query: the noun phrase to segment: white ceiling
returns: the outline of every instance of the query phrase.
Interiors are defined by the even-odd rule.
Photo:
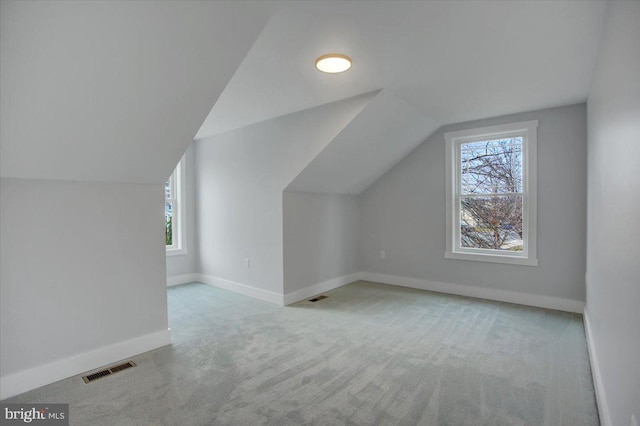
[[[365,190],[388,170],[424,141],[439,127],[435,122],[385,89],[379,92],[368,104],[307,166],[287,187],[288,191],[299,192],[353,194],[358,194]]]
[[[2,0],[0,17],[0,170],[3,177],[144,183],[161,183],[167,179],[206,116],[273,13],[273,5],[266,2],[243,3],[162,1],[71,1],[35,2]]]
[[[594,64],[606,6],[605,2],[593,1],[516,1],[337,2],[300,1],[284,3],[283,10],[273,16],[226,87],[197,134],[195,139],[202,138],[282,115],[378,89],[391,89],[395,95],[440,124],[445,124],[585,101]],[[315,57],[328,52],[345,53],[353,58],[353,68],[345,74],[330,75],[317,72],[314,67]]]
[[[209,136],[286,114],[381,89],[394,94],[382,103],[402,102],[431,126],[584,101],[593,68],[605,10],[605,2],[453,1],[449,2],[353,1],[196,2],[174,1],[77,1],[31,2],[2,0],[0,18],[0,170],[2,177],[152,183],[164,182],[192,139]],[[314,69],[315,57],[334,50],[354,57],[353,69],[341,75],[321,74]],[[419,133],[428,136],[427,127],[390,119],[386,131],[409,146]],[[364,119],[377,121],[374,102],[353,121],[351,141],[370,134]],[[355,188],[392,164],[398,152],[388,149],[388,158],[364,175],[349,180]],[[340,135],[331,150],[348,149]]]

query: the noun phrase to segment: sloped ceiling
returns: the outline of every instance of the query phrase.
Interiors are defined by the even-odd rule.
[[[287,191],[351,194],[359,194],[425,139],[441,125],[560,105],[586,101],[606,7],[605,2],[496,2],[490,1],[420,2],[381,1],[371,2],[309,2],[287,2],[287,7],[272,17],[203,123],[195,139],[212,136],[370,91],[383,89],[304,169],[287,187]],[[335,75],[321,73],[314,69],[314,58],[329,52],[345,53],[353,58],[353,67],[346,73]]]
[[[350,52],[354,50],[353,41],[358,39],[358,31],[353,20],[347,16],[333,16],[320,13],[303,12],[297,6],[276,14],[269,22],[233,77],[196,135],[198,139],[232,130],[251,124],[382,88],[380,82],[373,78],[371,68],[356,66],[348,73],[337,75],[320,74],[315,68],[314,62],[316,57],[329,51]]]
[[[606,6],[605,2],[469,1],[433,1],[413,2],[391,1],[326,1],[288,2],[287,7],[272,18],[231,80],[195,137],[201,138],[285,114],[323,104],[377,89],[390,89],[398,97],[441,125],[585,101],[594,64]],[[349,72],[337,75],[318,73],[314,67],[315,57],[328,52],[344,53],[353,57],[353,67]]]
[[[371,101],[291,183],[288,187],[287,191],[300,192],[358,194],[366,189],[389,169],[425,140],[439,127],[437,123],[392,94],[389,90],[382,90]]]
[[[274,4],[269,2],[91,1],[14,2],[2,0],[0,26],[1,76],[0,169],[2,177],[152,183],[162,183],[169,175],[217,99],[275,10]]]
[[[606,2],[525,2],[457,1],[453,2],[349,1],[234,2],[140,1],[67,1],[45,2],[2,1],[1,5],[0,172],[3,177],[154,183],[164,182],[193,137],[202,138],[382,88],[395,96],[392,102],[402,102],[424,116],[425,123],[397,125],[392,145],[402,136],[406,148],[421,131],[426,139],[431,123],[444,124],[584,101],[593,68]],[[375,108],[383,108],[382,96],[351,125],[307,173],[327,179],[328,173],[317,170],[321,164],[334,164],[332,150],[347,150],[344,142],[368,135],[366,128],[380,118]],[[349,54],[355,61],[350,72],[332,76],[315,71],[313,63],[318,55],[333,51]],[[355,191],[371,178],[351,176],[345,190]],[[300,187],[319,188],[310,177],[300,177]],[[379,149],[392,166],[396,151]],[[344,161],[358,163],[356,144]]]

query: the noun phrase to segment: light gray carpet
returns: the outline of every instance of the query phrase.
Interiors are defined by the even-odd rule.
[[[577,315],[363,282],[359,282],[328,292],[329,298],[316,303],[302,302],[286,309],[197,283],[169,288],[169,312],[174,344],[133,358],[139,366],[86,385],[78,376],[14,397],[5,402],[70,402],[72,425],[419,425],[598,425],[598,419],[581,316]]]

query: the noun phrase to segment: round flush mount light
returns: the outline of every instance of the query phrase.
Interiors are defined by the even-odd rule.
[[[332,53],[330,54],[326,54],[321,56],[316,59],[315,65],[318,70],[327,73],[340,73],[346,71],[351,68],[352,62],[351,58],[345,55],[336,53]]]

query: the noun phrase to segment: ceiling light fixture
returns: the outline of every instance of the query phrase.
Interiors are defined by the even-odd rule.
[[[316,59],[315,65],[318,70],[327,73],[340,73],[346,71],[351,68],[352,62],[351,58],[345,55],[336,53],[332,53],[330,54],[326,54],[321,56]]]

